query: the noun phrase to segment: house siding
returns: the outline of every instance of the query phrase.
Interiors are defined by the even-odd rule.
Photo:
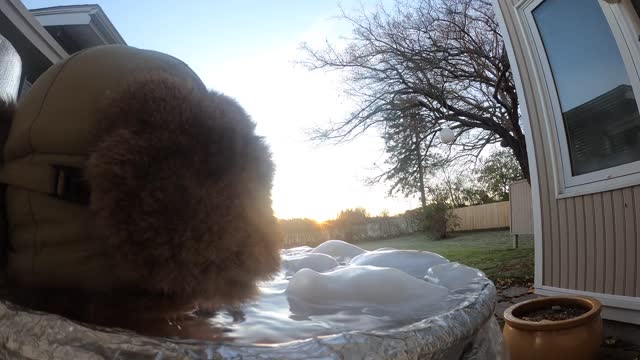
[[[543,233],[542,239],[544,253],[543,258],[544,264],[543,285],[585,291],[628,296],[640,296],[640,286],[638,279],[640,268],[640,247],[637,243],[640,226],[640,185],[635,187],[561,199],[554,199],[554,193],[545,194],[540,192],[541,202],[546,203],[548,207],[557,209],[554,215],[542,219]],[[556,223],[559,231],[553,232]]]
[[[640,227],[640,186],[636,186],[609,191],[557,199],[555,186],[553,140],[556,135],[550,114],[537,95],[544,85],[534,77],[529,51],[523,40],[525,36],[524,29],[518,21],[515,6],[520,0],[494,0],[497,12],[501,13],[506,28],[509,33],[510,43],[515,58],[509,58],[519,71],[522,91],[520,95],[521,102],[525,103],[531,131],[527,138],[529,151],[533,151],[538,178],[538,194],[540,205],[540,233],[535,236],[542,241],[541,253],[538,258],[542,260],[541,284],[536,285],[597,293],[636,297],[640,296],[640,246],[638,242]]]
[[[529,184],[525,179],[521,181],[515,182],[510,185],[510,210],[511,234],[533,234],[533,218],[531,192],[531,188]]]

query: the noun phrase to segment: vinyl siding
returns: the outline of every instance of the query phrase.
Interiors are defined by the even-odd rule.
[[[531,130],[527,137],[529,151],[534,151],[539,182],[539,196],[541,215],[541,234],[535,234],[542,239],[542,285],[568,289],[627,296],[640,296],[640,246],[638,242],[640,227],[640,185],[609,191],[559,199],[556,195],[554,172],[553,123],[537,95],[543,85],[531,76],[535,73],[529,60],[528,48],[524,44],[524,29],[518,22],[515,8],[516,0],[496,0],[510,35],[512,49],[516,59],[510,59],[512,63],[517,63],[524,92],[519,98],[526,103]]]

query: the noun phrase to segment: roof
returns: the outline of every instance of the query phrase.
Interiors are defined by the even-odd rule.
[[[100,6],[96,4],[57,6],[44,8],[32,9],[29,11],[38,21],[62,46],[69,53],[73,53],[94,46],[110,44],[119,44],[126,45],[126,42],[117,30]]]
[[[45,30],[19,0],[9,0],[5,1],[0,1],[0,31],[13,45],[23,58],[23,63],[28,62],[33,58],[43,57],[48,60],[49,64],[54,63],[68,56],[67,52],[63,49],[53,37]]]

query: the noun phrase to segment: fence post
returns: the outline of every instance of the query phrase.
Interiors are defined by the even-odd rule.
[[[518,248],[519,235],[518,234],[514,234],[513,237],[513,248],[516,249]]]

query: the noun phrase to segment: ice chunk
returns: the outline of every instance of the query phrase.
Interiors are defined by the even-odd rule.
[[[340,240],[329,240],[321,244],[311,251],[313,253],[319,253],[328,255],[333,257],[348,258],[352,258],[356,256],[366,252],[366,251],[356,246]]]
[[[283,259],[282,264],[283,267],[288,274],[293,274],[302,269],[307,268],[319,272],[325,272],[336,268],[338,265],[337,261],[332,257],[321,253],[307,253],[288,257]]]
[[[287,256],[291,256],[298,255],[310,252],[314,248],[307,246],[298,246],[300,247],[295,247],[287,249],[283,249],[280,253],[282,258],[286,258]]]
[[[386,267],[397,269],[415,277],[421,279],[426,275],[429,268],[435,265],[449,262],[445,258],[435,253],[409,250],[377,250],[362,254],[352,259],[350,264],[362,266],[369,265],[369,266]]]
[[[450,262],[448,263],[440,264],[433,266],[429,269],[425,278],[429,282],[443,286],[451,290],[454,290],[469,287],[474,283],[479,281],[485,276],[481,271],[455,262]]]
[[[425,304],[440,303],[448,293],[448,289],[416,278],[396,269],[367,266],[349,266],[325,273],[319,273],[309,269],[302,269],[291,278],[286,292],[287,296],[305,304],[332,307],[363,307],[367,306],[384,307],[392,311],[402,311]]]

